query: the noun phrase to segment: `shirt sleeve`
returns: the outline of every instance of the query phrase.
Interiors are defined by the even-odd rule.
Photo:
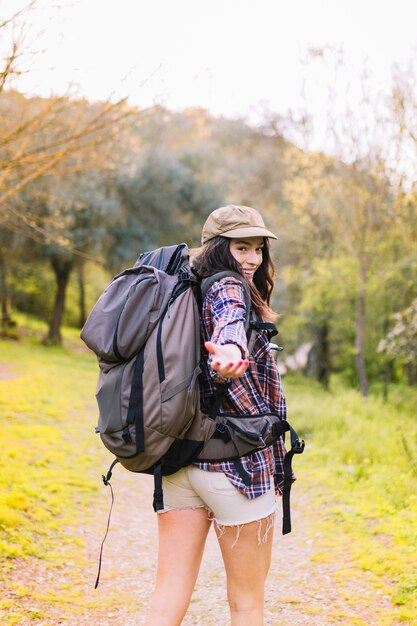
[[[232,278],[226,278],[214,284],[207,294],[204,304],[204,308],[209,309],[212,321],[213,331],[209,341],[220,345],[233,344],[239,348],[242,354],[242,358],[248,358],[248,349],[245,328],[246,312],[245,295],[243,286],[236,280]],[[210,367],[211,375],[222,381],[227,380],[215,373]],[[210,355],[208,363],[211,365],[212,359],[212,355]]]

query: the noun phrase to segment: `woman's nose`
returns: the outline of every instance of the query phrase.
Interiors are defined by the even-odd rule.
[[[250,264],[254,265],[258,265],[259,261],[258,256],[256,250],[252,250],[254,251],[249,252],[248,257],[247,259]]]

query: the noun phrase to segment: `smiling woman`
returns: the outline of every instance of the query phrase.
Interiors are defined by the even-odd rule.
[[[275,269],[269,254],[269,239],[277,237],[266,228],[261,216],[254,208],[238,205],[228,205],[212,212],[205,222],[202,233],[202,247],[193,263],[193,270],[200,279],[219,273],[203,297],[201,313],[201,339],[206,350],[201,357],[201,410],[222,426],[207,442],[193,464],[163,478],[164,506],[158,513],[158,564],[156,586],[146,626],[170,626],[181,623],[186,613],[198,574],[208,532],[213,523],[226,570],[231,622],[234,626],[261,626],[264,622],[264,587],[270,564],[276,504],[275,495],[282,493],[285,450],[283,439],[271,424],[275,420],[275,427],[287,418],[280,377],[269,345],[271,322],[277,315],[269,307]],[[239,437],[257,444],[229,452]],[[284,522],[283,533],[289,532],[290,526]]]

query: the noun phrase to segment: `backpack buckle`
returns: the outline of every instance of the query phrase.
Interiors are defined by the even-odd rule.
[[[217,425],[216,423],[216,428],[214,438],[218,438],[223,440],[224,443],[229,443],[227,442],[231,441],[231,436],[228,428],[225,424],[218,423]]]
[[[228,389],[231,385],[231,383],[225,383],[221,384],[218,384],[214,390],[211,395],[216,398],[220,396],[225,395]]]
[[[131,443],[133,442],[128,425],[126,425],[123,430],[122,433],[122,437],[125,443]]]
[[[293,450],[294,454],[299,454],[303,453],[305,446],[305,441],[303,440],[298,440],[298,438],[292,447],[292,452]]]

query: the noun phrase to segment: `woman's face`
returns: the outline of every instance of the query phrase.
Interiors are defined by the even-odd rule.
[[[250,281],[252,281],[255,272],[261,264],[263,259],[262,250],[264,246],[264,241],[263,237],[249,237],[244,239],[238,238],[232,238],[230,241],[229,248],[232,255],[241,267],[246,278]]]

